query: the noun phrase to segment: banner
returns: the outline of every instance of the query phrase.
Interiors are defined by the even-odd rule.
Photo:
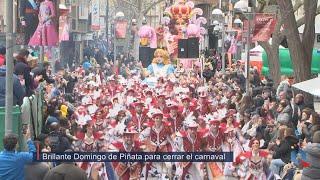
[[[79,19],[84,20],[88,20],[89,14],[89,10],[88,5],[85,0],[80,0],[79,3]]]
[[[126,36],[127,26],[128,22],[123,20],[121,21],[117,21],[116,24],[115,28],[116,34],[116,38],[118,39],[122,39],[126,38]]]
[[[256,14],[254,20],[255,27],[254,28],[253,33],[253,37],[252,41],[268,41],[270,38],[274,30],[276,22],[277,22],[275,16],[271,14]]]
[[[91,23],[92,21],[91,28],[93,30],[100,30],[100,5],[99,7],[100,3],[100,0],[92,0],[92,10],[91,8],[92,12],[91,10],[92,14],[92,18]]]

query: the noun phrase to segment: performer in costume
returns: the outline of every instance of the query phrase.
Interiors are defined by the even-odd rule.
[[[175,138],[176,134],[177,133],[183,130],[184,130],[184,126],[183,121],[184,119],[181,113],[181,112],[178,111],[179,107],[179,105],[173,101],[168,101],[167,104],[169,109],[169,113],[167,119],[167,120],[170,124],[170,126],[173,140]]]
[[[209,152],[220,152],[222,151],[223,137],[223,133],[221,129],[220,128],[220,120],[211,115],[207,115],[205,119],[210,125],[210,129],[207,135],[206,134],[207,148],[206,150]],[[223,177],[223,163],[221,162],[210,162],[206,164],[207,171],[207,175],[209,179],[221,178],[222,175]]]
[[[56,15],[56,14],[53,2],[49,0],[45,0],[40,4],[39,13],[39,23],[37,28],[35,32],[29,42],[30,47],[31,46],[40,46],[38,45],[47,46],[56,46],[58,42],[58,36],[55,24],[54,23],[53,19]]]
[[[167,122],[163,122],[163,114],[161,110],[157,109],[152,109],[151,112],[153,121],[149,122],[149,127],[142,132],[140,136],[141,136],[141,139],[144,139],[146,146],[146,151],[149,152],[172,152],[172,148],[171,144],[173,144],[173,142],[170,136],[171,131],[168,125],[167,126]],[[151,175],[156,176],[170,175],[171,173],[172,164],[169,162],[151,162],[153,163],[148,163],[146,167],[146,172],[151,172]]]
[[[148,112],[148,110],[144,108],[144,102],[140,101],[134,103],[134,110],[131,111],[132,118],[129,124],[131,125],[129,126],[134,126],[138,133],[142,132],[146,127],[144,124],[148,122],[149,118],[147,114]]]
[[[171,63],[167,51],[166,51],[162,49],[157,49],[154,54],[154,58],[151,64],[148,66],[146,75],[151,77],[155,77],[157,79],[163,77],[167,77],[172,74],[174,73],[174,67]]]
[[[191,115],[187,116],[189,117],[186,117],[185,123],[187,127],[187,132],[181,132],[181,136],[180,138],[176,138],[176,142],[178,149],[179,152],[201,152],[205,149],[206,145],[205,138],[203,133],[197,131],[198,127],[198,125],[195,121],[195,117]],[[182,172],[181,179],[203,179],[204,177],[204,173],[202,163],[196,162],[184,162],[182,163],[181,164]]]
[[[111,151],[126,152],[141,152],[142,150],[141,148],[142,144],[134,138],[137,133],[138,132],[134,131],[132,127],[128,128],[126,128],[123,133],[123,136],[122,141],[118,141],[111,144],[109,148]],[[113,165],[116,173],[118,177],[118,179],[125,180],[140,180],[142,168],[142,164],[138,162],[114,162]]]
[[[244,139],[241,134],[239,127],[238,128],[239,124],[235,122],[235,118],[234,116],[237,110],[231,109],[226,113],[226,123],[222,123],[221,125],[224,130],[224,137],[225,137],[223,146],[222,150],[225,152],[234,152],[234,161],[237,156],[243,152],[243,149],[242,144],[244,140]],[[224,175],[228,176],[232,176],[235,170],[235,168],[232,163],[228,162],[225,165],[224,171]]]
[[[39,5],[36,0],[21,0],[20,3],[20,16],[21,24],[25,30],[25,44],[28,44],[30,39],[34,33],[36,29],[39,22],[38,17],[39,9]]]
[[[252,139],[249,144],[249,146],[251,149],[251,151],[241,153],[236,159],[235,163],[234,163],[237,167],[237,173],[241,179],[248,180],[266,180],[267,176],[266,167],[268,167],[267,163],[267,159],[268,153],[265,151],[259,149],[260,147],[260,141],[257,139]]]

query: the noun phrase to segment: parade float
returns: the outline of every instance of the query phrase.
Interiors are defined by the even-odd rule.
[[[178,62],[183,63],[185,68],[192,68],[192,62],[198,61],[199,47],[204,40],[203,36],[206,32],[205,28],[200,26],[207,23],[207,21],[204,17],[200,17],[204,14],[201,8],[196,8],[192,1],[178,0],[176,3],[166,9],[164,13],[164,17],[162,20],[161,25],[155,29],[145,24],[139,29],[140,46],[139,59],[143,62],[149,62],[148,65],[154,60],[154,56],[149,56],[154,53],[156,48],[166,49],[170,57],[171,63],[175,64]],[[183,48],[184,53],[196,54],[197,57],[191,59],[187,56],[182,59],[182,58],[178,56],[179,48],[179,41],[184,40],[192,40],[197,42],[193,43],[197,48]],[[191,49],[195,52],[185,52],[189,50]],[[148,66],[144,65],[145,69]]]
[[[193,38],[197,38],[199,43],[196,43],[198,50],[199,44],[203,43],[204,39],[203,36],[206,32],[205,28],[200,26],[207,23],[207,21],[204,17],[200,17],[203,15],[203,10],[195,7],[194,3],[191,1],[186,2],[185,0],[178,0],[175,4],[169,7],[165,11],[165,17],[163,18],[164,32],[164,40],[172,61],[177,61],[177,60],[181,63],[183,63],[185,68],[191,68],[193,63],[196,59],[185,58],[183,59],[179,57],[179,49],[182,51],[188,51],[188,49],[183,49],[179,48],[179,41],[184,40],[190,40]],[[197,54],[200,52],[185,52],[189,54],[195,53]]]

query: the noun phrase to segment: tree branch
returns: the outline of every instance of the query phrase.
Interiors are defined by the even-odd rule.
[[[317,4],[318,0],[306,0],[304,1],[305,17],[305,23],[304,30],[302,36],[302,44],[303,44],[306,51],[308,51],[312,52],[312,49],[314,45],[314,43],[313,41],[315,37],[315,20],[317,9]],[[310,63],[312,58],[313,57],[310,57]]]
[[[299,28],[300,27],[305,24],[305,17],[301,17],[301,18],[297,20],[297,24]],[[320,14],[320,5],[317,9],[316,14],[316,16]]]
[[[298,10],[303,4],[303,1],[301,0],[297,0],[299,1],[296,1],[294,6],[293,9],[294,12]]]
[[[135,4],[127,0],[121,0],[121,2],[123,2],[133,7],[137,8],[139,7]]]
[[[143,11],[142,10],[143,15],[146,15],[150,10],[152,8],[156,5],[164,1],[165,0],[158,0],[154,2],[148,7]]]

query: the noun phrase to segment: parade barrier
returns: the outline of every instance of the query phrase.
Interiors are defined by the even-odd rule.
[[[19,142],[18,140],[19,145],[18,150],[21,150],[23,142],[22,134],[21,111],[19,106],[18,106],[14,106],[12,112],[12,117],[13,115],[12,121],[13,119],[12,126],[12,133],[14,133],[18,135],[19,138]],[[0,150],[3,150],[3,143],[2,139],[4,138],[5,134],[5,107],[0,107],[0,140],[1,138],[0,145]]]
[[[24,132],[26,132],[26,128],[30,127],[31,134],[33,134],[34,138],[41,133],[42,126],[43,112],[43,100],[42,102],[43,97],[41,91],[37,91],[34,95],[29,97],[25,97],[23,103],[21,107],[17,106],[13,107],[13,112],[12,133],[17,134],[18,136],[19,141],[18,142],[18,146],[17,150],[20,151],[27,151],[27,148],[26,143],[27,139],[24,138],[23,133]],[[5,134],[5,107],[0,107],[0,151],[3,150],[3,144],[2,140]]]

